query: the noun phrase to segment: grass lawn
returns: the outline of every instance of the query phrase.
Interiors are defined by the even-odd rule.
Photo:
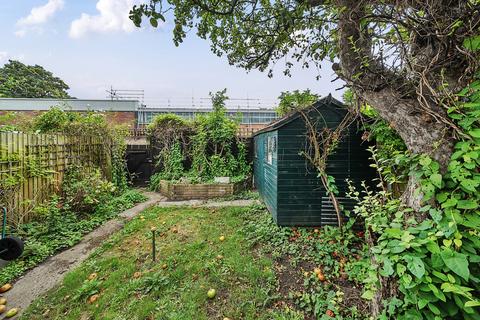
[[[333,240],[339,235],[333,229],[317,230],[310,229],[280,228],[274,225],[264,209],[254,208],[160,208],[155,207],[147,210],[106,242],[80,267],[67,275],[62,285],[34,303],[23,315],[22,319],[199,319],[327,319],[334,313],[340,319],[365,319],[360,306],[366,302],[360,301],[361,288],[345,274],[345,269],[354,270],[358,263],[361,250],[357,255],[358,242],[354,236],[348,237],[349,249],[345,242]],[[151,227],[157,228],[157,262],[152,262]],[[321,263],[326,279],[318,280],[313,268]],[[216,290],[216,296],[212,299],[207,298],[207,291],[212,288]],[[345,250],[349,250],[352,262],[345,261]],[[329,239],[325,244],[321,238],[322,233]],[[316,243],[321,244],[323,251],[319,252]]]

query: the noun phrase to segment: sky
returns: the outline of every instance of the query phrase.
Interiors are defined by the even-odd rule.
[[[168,101],[187,101],[193,97],[197,99],[208,97],[208,93],[226,88],[229,97],[239,99],[258,99],[265,105],[274,104],[282,91],[308,89],[323,96],[330,94],[340,99],[342,91],[337,91],[344,85],[339,81],[331,82],[335,77],[330,65],[324,64],[320,72],[321,80],[316,80],[317,70],[295,68],[292,77],[283,76],[281,63],[275,70],[274,77],[270,79],[265,72],[247,71],[229,65],[225,58],[219,58],[210,51],[209,42],[198,38],[193,34],[188,36],[182,45],[175,47],[172,40],[172,23],[168,20],[157,29],[147,26],[137,29],[128,18],[130,7],[143,0],[24,0],[12,1],[0,0],[0,66],[10,59],[20,60],[24,63],[41,65],[65,81],[70,87],[70,95],[79,98],[105,98],[110,87],[118,89],[144,89],[146,103],[154,107]]]

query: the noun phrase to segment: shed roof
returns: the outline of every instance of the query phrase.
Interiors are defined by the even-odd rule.
[[[293,111],[273,122],[264,128],[254,133],[253,136],[256,136],[260,134],[276,130],[293,121],[300,117],[300,111]],[[337,99],[333,98],[331,94],[329,95],[320,99],[312,105],[302,110],[306,110],[317,109],[321,107],[328,106],[333,104],[342,109],[345,105]],[[334,111],[338,112],[337,110]]]

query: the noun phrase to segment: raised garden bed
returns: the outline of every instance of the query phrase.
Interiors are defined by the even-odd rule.
[[[174,182],[166,180],[161,180],[159,192],[170,200],[182,200],[205,199],[209,199],[230,196],[235,194],[245,189],[245,182],[231,183],[206,183],[198,184]]]

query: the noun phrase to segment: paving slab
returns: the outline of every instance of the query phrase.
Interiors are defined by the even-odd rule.
[[[224,201],[218,200],[220,201],[204,200],[186,200],[184,201],[164,201],[157,203],[158,208],[159,207],[186,206],[199,207],[236,207],[236,206],[240,207],[249,206],[257,204],[261,204],[261,200],[234,200]]]

